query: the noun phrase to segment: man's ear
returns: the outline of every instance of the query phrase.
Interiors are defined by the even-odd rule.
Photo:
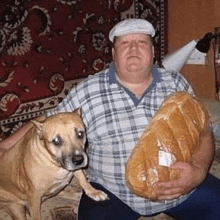
[[[112,48],[112,60],[114,60],[115,50],[116,49]]]
[[[31,120],[31,122],[35,125],[37,130],[37,134],[38,134],[40,139],[42,139],[43,129],[43,123],[39,122],[35,120]]]
[[[152,44],[152,48],[153,58],[155,55],[155,48]]]

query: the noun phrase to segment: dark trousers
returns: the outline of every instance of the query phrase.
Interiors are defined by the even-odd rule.
[[[220,220],[220,180],[209,174],[206,179],[192,194],[188,199],[179,205],[171,209],[163,213],[165,213],[180,220],[193,220],[197,219],[202,220]],[[140,215],[134,211],[115,196],[100,185],[95,183],[91,184],[96,188],[104,191],[109,195],[110,200],[102,202],[96,202],[88,197],[83,193],[80,203],[78,215],[78,220],[134,220],[139,219]]]
[[[210,174],[207,178],[193,193],[188,199],[179,205],[171,209],[166,211],[165,213],[179,220],[193,220],[197,219],[204,220],[220,220],[220,180]]]

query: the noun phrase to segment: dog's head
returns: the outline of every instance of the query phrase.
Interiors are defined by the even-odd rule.
[[[81,118],[81,110],[77,108],[74,112],[60,113],[49,117],[43,122],[31,121],[35,124],[37,132],[41,147],[43,146],[47,151],[51,157],[54,163],[57,163],[65,169],[69,171],[73,171],[81,168],[87,166],[88,158],[85,152],[85,148],[86,136],[85,128],[83,122]]]

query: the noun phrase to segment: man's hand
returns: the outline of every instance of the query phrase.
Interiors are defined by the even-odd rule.
[[[180,175],[178,179],[176,180],[171,181],[167,182],[161,182],[156,185],[160,188],[158,192],[159,196],[159,200],[168,200],[177,198],[180,196],[188,193],[202,183],[206,176],[206,173],[202,170],[188,163],[184,162],[178,162],[171,166],[172,169],[179,169],[180,171]]]
[[[0,160],[1,158],[4,154],[6,150],[4,148],[0,148]]]
[[[177,198],[182,195],[186,194],[201,184],[205,179],[208,173],[214,157],[214,143],[213,134],[210,128],[201,138],[201,142],[200,146],[196,149],[192,155],[192,159],[190,163],[184,162],[178,162],[172,165],[171,168],[180,170],[180,175],[178,179],[173,181],[165,182],[161,182],[156,185],[159,187],[158,195],[159,193],[159,200],[167,200]]]

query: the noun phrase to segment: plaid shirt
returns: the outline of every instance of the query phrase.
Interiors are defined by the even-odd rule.
[[[177,205],[186,199],[189,195],[184,196],[174,200],[163,202],[152,202],[144,198],[138,197],[129,190],[126,185],[125,174],[125,165],[133,149],[146,126],[154,115],[162,102],[166,96],[173,92],[181,90],[188,91],[192,94],[192,89],[184,78],[178,73],[159,68],[153,67],[152,72],[153,82],[140,99],[136,98],[134,94],[120,84],[115,77],[114,65],[112,63],[109,68],[93,76],[90,76],[71,90],[65,99],[58,106],[54,111],[47,114],[66,111],[71,111],[80,106],[83,113],[83,118],[87,131],[89,158],[89,164],[88,173],[90,181],[95,182],[100,184],[113,193],[125,203],[131,207],[135,211],[143,215],[148,215],[166,210]]]

